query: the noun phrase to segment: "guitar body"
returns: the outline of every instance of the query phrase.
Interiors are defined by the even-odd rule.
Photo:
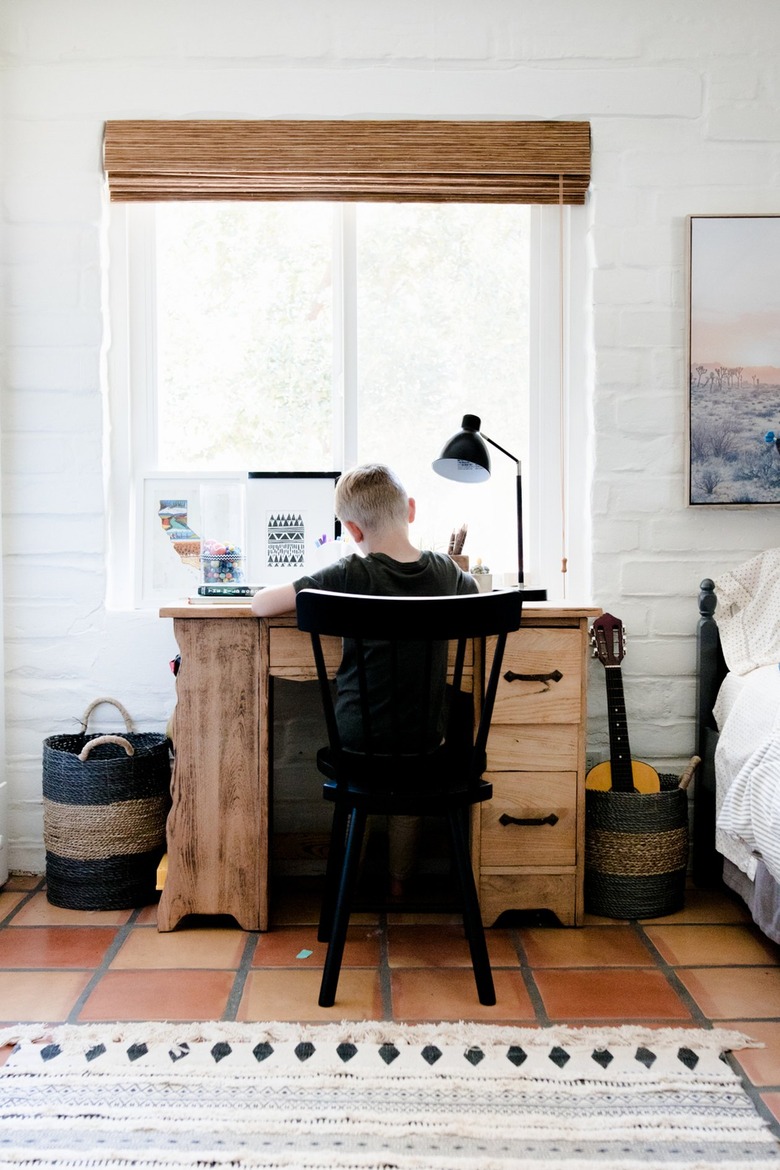
[[[643,762],[631,760],[631,774],[632,788],[627,790],[646,794],[660,791],[660,780],[657,772],[649,765]],[[608,791],[614,789],[611,763],[607,761],[594,766],[588,773],[586,779],[586,789],[601,791]]]
[[[622,677],[621,662],[624,655],[625,634],[621,622],[608,613],[594,621],[591,631],[594,653],[605,667],[607,706],[610,746],[610,760],[592,768],[586,778],[586,789],[632,793],[655,793],[660,791],[660,780],[657,772],[650,765],[631,759]]]

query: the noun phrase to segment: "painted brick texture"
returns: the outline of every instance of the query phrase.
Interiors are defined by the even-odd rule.
[[[111,0],[5,0],[0,11],[0,82],[2,86],[2,461],[7,863],[14,869],[43,870],[40,747],[45,735],[73,729],[87,702],[100,693],[119,696],[143,728],[163,729],[174,701],[172,631],[152,612],[108,612],[104,602],[109,534],[103,483],[106,432],[104,358],[110,336],[104,285],[106,206],[101,169],[101,134],[105,118],[247,117],[587,119],[592,125],[593,175],[586,214],[587,258],[582,286],[587,357],[579,390],[587,403],[588,478],[576,485],[583,513],[571,521],[590,530],[587,599],[622,618],[631,634],[624,672],[634,752],[666,771],[680,764],[693,749],[695,598],[699,581],[779,541],[774,508],[703,514],[685,508],[686,327],[685,220],[690,213],[777,212],[780,181],[780,8],[774,0],[657,0],[651,5],[615,0],[279,0]],[[606,727],[600,667],[593,665],[589,751],[605,750]],[[292,770],[298,749],[293,741],[279,768]]]

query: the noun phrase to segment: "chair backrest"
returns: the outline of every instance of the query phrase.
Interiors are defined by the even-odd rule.
[[[380,597],[304,589],[297,594],[298,628],[310,633],[321,688],[330,744],[335,751],[345,747],[372,755],[421,754],[437,749],[443,732],[448,742],[456,735],[461,746],[467,743],[466,761],[473,772],[481,772],[507,635],[521,626],[522,594],[514,589],[487,594],[435,597]],[[466,650],[470,640],[490,637],[493,651],[481,692],[482,702],[475,722],[470,713],[464,727],[464,704],[458,697],[462,690]],[[341,710],[334,708],[320,637],[337,636],[344,639],[344,657],[339,679]],[[442,727],[449,642],[456,643],[451,685],[448,726]],[[353,723],[343,712],[351,706]],[[472,738],[472,723],[476,722],[476,735]]]

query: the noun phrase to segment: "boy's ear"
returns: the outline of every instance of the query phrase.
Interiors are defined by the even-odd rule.
[[[411,525],[414,521],[416,513],[416,503],[415,498],[409,497],[409,522]]]
[[[346,520],[342,522],[343,524],[356,544],[361,544],[364,539],[364,534],[362,530],[355,522]]]

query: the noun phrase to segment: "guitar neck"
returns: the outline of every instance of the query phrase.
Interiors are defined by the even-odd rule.
[[[605,669],[610,751],[610,765],[613,791],[633,792],[634,788],[631,757],[621,667],[608,664]]]

